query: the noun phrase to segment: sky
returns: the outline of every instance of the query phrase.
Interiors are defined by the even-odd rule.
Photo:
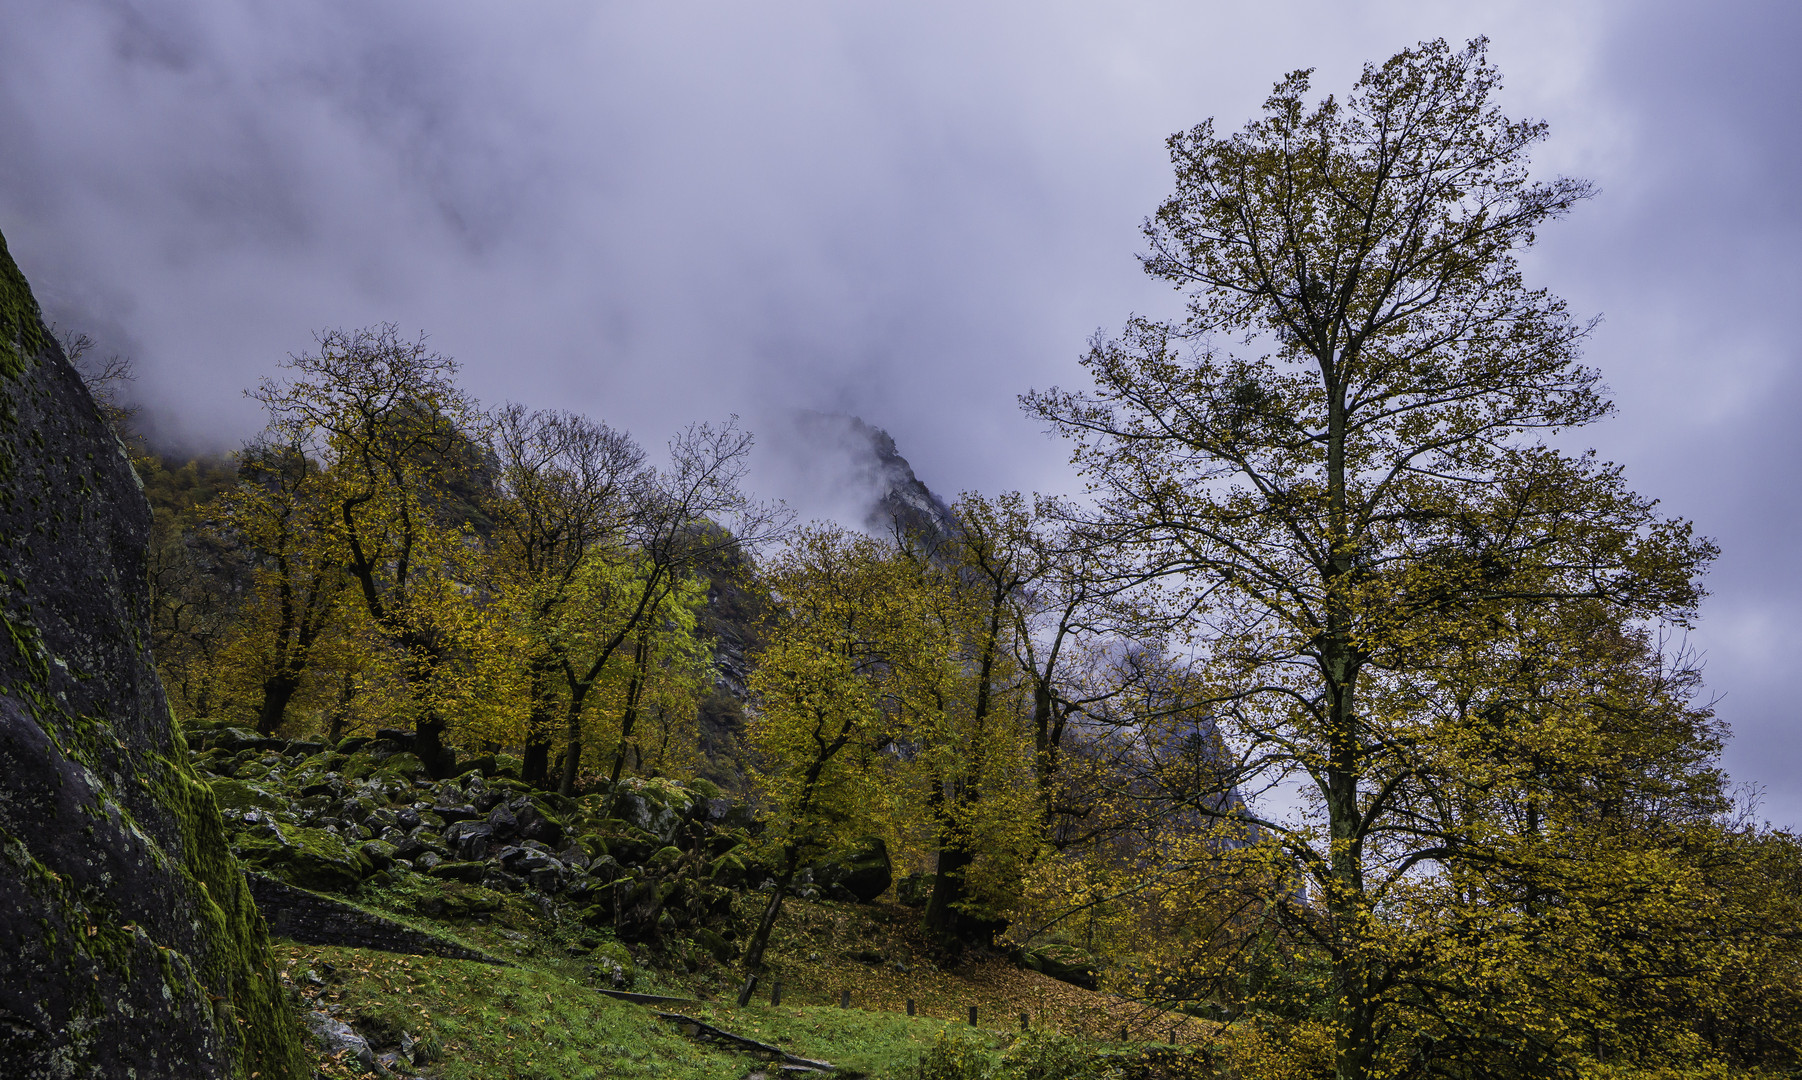
[[[262,423],[245,391],[325,328],[393,322],[461,362],[463,384],[484,401],[581,410],[656,446],[686,422],[735,414],[763,440],[752,484],[812,515],[843,512],[812,449],[792,436],[795,409],[851,412],[885,429],[935,492],[1074,489],[1066,450],[1018,410],[1020,392],[1083,382],[1077,360],[1092,332],[1119,328],[1130,313],[1174,314],[1175,295],[1138,270],[1139,226],[1172,185],[1163,139],[1208,117],[1237,129],[1285,71],[1314,67],[1317,90],[1344,92],[1363,65],[1423,39],[1489,36],[1507,111],[1550,122],[1538,169],[1592,179],[1601,194],[1543,233],[1527,274],[1601,322],[1586,351],[1613,391],[1619,414],[1581,434],[1633,484],[1722,546],[1693,644],[1735,735],[1724,762],[1776,825],[1802,826],[1802,740],[1791,673],[1801,652],[1802,337],[1793,330],[1802,273],[1802,5],[1772,2],[1346,0],[1022,2],[473,2],[157,3],[126,0],[5,0],[0,49],[0,229],[51,319],[134,361],[144,419],[163,439],[199,449],[233,447]]]

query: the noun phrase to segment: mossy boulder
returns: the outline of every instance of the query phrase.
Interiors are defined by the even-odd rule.
[[[187,745],[174,727],[149,649],[146,549],[151,515],[124,451],[44,324],[29,289],[0,240],[0,619],[0,902],[0,1071],[10,1077],[227,1077],[296,1080],[308,1074],[295,1022],[277,981],[264,927],[227,842],[215,792],[191,770]]]
[[[720,855],[709,864],[709,879],[715,884],[727,887],[735,887],[741,885],[747,878],[747,866],[740,854],[736,850]]]
[[[663,779],[641,780],[623,781],[613,798],[614,815],[639,830],[656,838],[664,845],[674,844],[683,823],[693,811],[695,802],[690,793],[680,786]]]
[[[264,788],[241,780],[229,778],[218,778],[209,783],[220,810],[241,812],[252,809],[265,809],[274,810],[286,808],[287,802]]]
[[[692,941],[720,964],[729,964],[736,956],[737,951],[734,945],[726,940],[720,935],[706,928],[697,928],[691,932]]]
[[[427,774],[426,765],[412,752],[401,752],[388,757],[381,761],[378,775],[397,778],[409,785],[417,779]]]
[[[430,917],[457,920],[498,911],[503,903],[503,897],[495,892],[464,882],[410,878],[408,883],[409,905],[419,913]]]
[[[629,950],[617,941],[608,941],[596,946],[589,957],[602,975],[614,989],[628,990],[636,983],[637,967]]]
[[[815,874],[816,883],[840,885],[860,903],[870,903],[887,891],[893,880],[892,868],[885,841],[880,837],[866,837],[856,842],[852,849],[821,867]]]
[[[298,887],[327,892],[352,892],[375,868],[370,858],[342,837],[322,829],[300,827],[276,822],[260,830],[238,832],[233,840],[236,853],[241,860],[263,873]]]
[[[604,851],[614,856],[620,863],[629,865],[645,862],[657,852],[669,844],[658,837],[623,821],[617,820],[608,820],[601,823],[598,839],[604,843]]]
[[[475,884],[482,881],[489,868],[489,864],[485,861],[473,860],[471,861],[455,861],[441,862],[431,868],[430,873],[432,877]]]
[[[473,772],[484,778],[494,777],[497,773],[497,763],[494,755],[485,755],[475,758],[459,762],[456,766],[456,773],[459,778]]]
[[[909,907],[925,907],[929,900],[933,883],[933,875],[922,872],[916,872],[906,875],[896,886],[896,897],[898,902]]]

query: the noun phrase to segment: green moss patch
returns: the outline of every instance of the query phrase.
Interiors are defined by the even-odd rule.
[[[242,780],[222,777],[211,781],[212,790],[221,810],[241,812],[252,809],[281,809],[286,805],[281,799],[263,789]]]
[[[272,822],[257,831],[237,833],[234,837],[234,851],[245,864],[295,886],[322,891],[352,892],[374,868],[369,858],[342,838],[327,831]]]

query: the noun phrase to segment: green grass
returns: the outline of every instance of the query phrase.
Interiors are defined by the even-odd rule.
[[[902,1014],[822,1006],[734,1008],[710,1004],[692,1012],[697,1018],[735,1033],[769,1043],[805,1057],[828,1060],[840,1069],[879,1078],[912,1078],[921,1057],[943,1030],[997,1051],[1004,1041],[997,1033],[924,1017],[910,1018]]]
[[[443,883],[409,882],[405,887],[363,889],[358,904],[521,965],[515,968],[370,951],[277,943],[277,955],[304,1011],[328,1006],[384,1050],[393,1049],[402,1031],[434,1041],[442,1056],[420,1070],[436,1080],[575,1080],[597,1077],[739,1080],[765,1063],[753,1056],[691,1040],[644,1008],[599,995],[590,950],[612,934],[544,911],[517,895],[487,894],[488,908],[462,917],[430,918],[418,911],[419,901],[442,895]],[[1129,1050],[1114,1040],[1122,1026],[1131,1030],[1132,1050],[1167,1040],[1172,1022],[1186,1027],[1183,1043],[1201,1042],[1210,1026],[1070,986],[993,958],[954,968],[936,967],[916,938],[916,913],[895,906],[792,902],[777,930],[756,1002],[742,1010],[729,1005],[743,976],[675,940],[663,949],[634,947],[638,978],[632,990],[703,999],[699,1004],[667,1008],[800,1056],[833,1062],[841,1075],[886,1080],[914,1080],[921,1058],[944,1031],[993,1063],[1012,1045],[1024,1012],[1035,1031],[1064,1032],[1095,1052]],[[358,1076],[353,1065],[326,1060],[317,1063],[327,1077]],[[782,1007],[768,1007],[768,985],[779,978],[784,983]],[[981,1027],[966,1025],[967,1007],[979,1005]],[[837,1007],[842,991],[850,991],[852,1008]],[[899,962],[873,963],[871,949]],[[919,1016],[904,1015],[909,998],[916,1000]],[[319,986],[306,977],[310,969],[324,979]]]
[[[303,1011],[336,1005],[338,1018],[353,1023],[363,1034],[380,1033],[397,1042],[402,1030],[435,1044],[441,1058],[426,1069],[441,1080],[595,1080],[652,1077],[674,1080],[738,1080],[755,1066],[753,1058],[693,1043],[641,1007],[606,998],[557,975],[528,968],[500,968],[479,963],[360,950],[278,943],[275,951],[286,978],[300,991]],[[327,1076],[358,1076],[354,1066],[326,1059],[318,1063]],[[322,976],[325,986],[314,986],[305,978],[309,970]]]

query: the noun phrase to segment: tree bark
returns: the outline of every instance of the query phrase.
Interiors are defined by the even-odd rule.
[[[785,846],[783,867],[746,951],[743,966],[746,973],[754,973],[762,969],[764,955],[784,898],[795,874],[798,864],[798,849],[793,845]]]
[[[435,712],[422,717],[416,722],[414,752],[434,779],[449,778],[455,767],[455,752],[443,743],[442,737],[447,722]]]
[[[622,716],[619,742],[612,761],[609,779],[610,783],[617,785],[621,776],[627,752],[639,712],[638,705],[645,679],[648,656],[648,638],[641,633],[636,643],[634,657],[634,671],[628,691],[626,707]]]
[[[283,672],[272,676],[264,681],[263,687],[264,695],[256,725],[257,732],[264,736],[272,735],[279,727],[285,717],[285,710],[298,687],[299,677]]]
[[[548,778],[553,726],[548,690],[549,661],[541,657],[535,657],[529,667],[530,710],[522,763],[522,781],[542,788]]]

